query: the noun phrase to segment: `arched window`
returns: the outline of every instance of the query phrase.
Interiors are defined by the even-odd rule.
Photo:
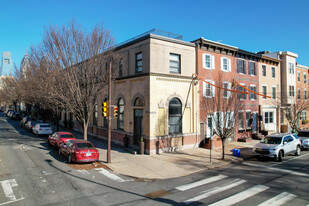
[[[124,101],[121,97],[118,101],[118,112],[117,127],[120,130],[124,130]]]
[[[134,102],[134,106],[143,106],[143,102],[141,98],[139,97],[137,97]]]
[[[179,99],[177,98],[173,98],[169,103],[169,134],[178,134],[182,133],[182,105]]]

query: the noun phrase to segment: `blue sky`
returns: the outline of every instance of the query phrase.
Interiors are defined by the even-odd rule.
[[[183,35],[184,40],[191,41],[201,37],[211,40],[238,47],[251,52],[256,52],[264,50],[277,51],[290,51],[299,54],[297,62],[303,65],[309,66],[309,0],[189,0],[157,0],[153,1],[147,0],[112,0],[108,1],[102,0],[22,0],[0,0],[1,5],[0,14],[0,52],[11,51],[14,62],[18,68],[27,48],[40,42],[42,38],[44,27],[52,24],[63,25],[74,19],[89,31],[98,23],[104,23],[105,28],[110,30],[118,43],[152,29],[156,28]]]

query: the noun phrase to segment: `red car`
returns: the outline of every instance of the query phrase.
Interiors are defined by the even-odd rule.
[[[48,137],[48,141],[49,145],[51,145],[57,148],[57,149],[60,148],[60,147],[62,143],[66,143],[66,141],[71,140],[76,140],[76,139],[72,133],[68,132],[55,132],[55,133]]]
[[[68,163],[77,162],[79,163],[84,162],[94,162],[99,160],[99,152],[94,146],[91,142],[84,140],[70,140],[66,142],[67,143],[61,145],[60,150],[60,156],[61,154],[63,155],[67,158],[68,162]]]

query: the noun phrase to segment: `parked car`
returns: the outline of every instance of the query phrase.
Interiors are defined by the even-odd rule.
[[[94,146],[91,142],[84,140],[69,140],[65,142],[67,143],[62,143],[60,148],[60,155],[64,155],[67,159],[67,162],[70,163],[75,162],[79,163],[84,162],[94,162],[99,160],[99,152]]]
[[[11,118],[14,113],[14,110],[9,110],[7,114],[7,117]]]
[[[29,132],[33,132],[33,127],[39,122],[36,120],[33,119],[29,120],[27,123],[26,121],[25,128],[25,129],[29,131]]]
[[[20,127],[21,127],[25,128],[25,124],[32,119],[28,116],[24,117],[20,122]]]
[[[298,156],[301,152],[301,142],[297,135],[296,134],[280,133],[275,133],[277,134],[272,134],[267,136],[260,141],[260,143],[256,144],[253,148],[253,155],[257,158],[266,157],[273,158],[279,161],[282,161],[282,158],[288,154],[293,153]]]
[[[15,110],[10,110],[10,109],[6,111],[5,114],[8,118],[9,117],[9,113],[13,112]]]
[[[309,149],[309,130],[300,130],[297,135],[301,141],[301,149]]]
[[[62,143],[66,143],[66,141],[70,140],[74,140],[76,139],[72,133],[68,132],[55,132],[54,134],[49,136],[48,138],[48,142],[50,146],[51,145],[57,148],[61,148],[60,147]]]
[[[20,112],[15,112],[14,115],[13,113],[11,118],[15,120],[21,120],[22,118]]]
[[[32,129],[33,133],[37,135],[37,136],[42,135],[49,135],[53,133],[52,126],[51,128],[50,124],[46,123],[37,123]]]

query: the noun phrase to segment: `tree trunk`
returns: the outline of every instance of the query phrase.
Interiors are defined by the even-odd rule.
[[[222,143],[222,160],[224,160],[225,152],[225,143],[224,139],[221,139]]]
[[[87,140],[87,134],[88,126],[88,122],[85,122],[84,120],[83,129],[83,139],[86,140]]]

